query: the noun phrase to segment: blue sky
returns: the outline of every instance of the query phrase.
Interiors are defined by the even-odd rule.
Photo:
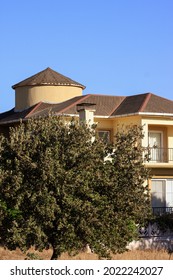
[[[25,0],[7,0],[0,3],[0,34],[1,38],[0,51],[1,76],[0,81],[0,113],[14,107],[14,91],[10,86],[49,67],[87,86],[83,94],[90,93],[112,95],[129,95],[147,92],[151,92],[173,100],[173,0],[167,0],[62,0]]]

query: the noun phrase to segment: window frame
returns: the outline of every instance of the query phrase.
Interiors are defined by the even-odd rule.
[[[103,140],[104,141],[104,137],[102,137],[98,134],[101,133],[108,133],[108,139],[106,136],[107,140],[105,138],[106,142],[105,140],[106,143],[110,143],[111,142],[112,134],[110,129],[98,129],[97,133],[99,138]]]

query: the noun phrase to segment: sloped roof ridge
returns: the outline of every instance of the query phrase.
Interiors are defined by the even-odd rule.
[[[146,105],[143,101],[142,103],[138,110],[136,111],[138,112],[142,109],[140,108],[144,109],[145,105],[144,107],[145,104],[146,106],[148,99],[149,98],[151,93],[138,93],[140,94],[135,94],[127,96],[125,96],[125,97],[120,104],[119,104],[115,110],[111,112],[111,115],[117,114],[115,113],[126,103],[129,98],[139,97],[142,96],[146,95],[145,102],[146,100]],[[147,99],[148,94],[149,96]]]
[[[126,96],[116,96],[118,97],[122,97],[123,98],[119,105],[117,105],[114,107],[109,115],[110,116],[113,114],[124,101],[126,98]]]
[[[120,104],[116,107],[114,111],[111,112],[110,117],[113,113],[117,113],[116,112],[121,105],[122,107],[122,105],[125,101],[127,97],[128,96],[124,96],[124,100],[123,98],[122,102],[120,102]]]
[[[173,100],[169,99],[159,95],[152,93],[151,92],[151,96],[153,96],[161,98],[167,101],[169,101],[173,102]]]
[[[151,93],[150,96],[150,98],[148,98],[148,102],[145,105],[143,109],[143,112],[158,113],[173,113],[173,100],[171,100],[167,98]]]
[[[89,96],[87,95],[83,95],[85,96],[77,96],[71,99],[58,103],[52,103],[54,104],[47,102],[40,102],[36,104],[36,107],[25,117],[31,117],[35,114],[38,114],[39,110],[40,107],[45,105],[47,105],[45,104],[50,105],[50,109],[49,106],[43,109],[41,109],[41,111],[42,113],[48,110],[48,109],[53,110],[58,106],[63,106],[64,104],[64,107],[58,111],[58,114],[61,114],[72,107],[76,105],[80,102],[84,100]],[[70,100],[74,99],[75,101],[70,104],[71,105],[66,106],[66,102],[67,104]],[[77,97],[77,101],[76,99]]]
[[[80,87],[85,90],[85,86],[75,81],[70,78],[59,73],[55,71],[49,67],[47,67],[47,68],[31,76],[12,86],[13,89],[24,86],[32,86],[43,85],[41,86],[48,85],[52,85],[59,86],[57,85],[75,86]]]
[[[146,97],[142,104],[141,103],[141,107],[139,108],[138,112],[143,112],[148,103],[150,98],[151,98],[152,93],[148,92],[150,93],[146,93],[142,94],[147,96]]]
[[[34,110],[37,105],[38,107],[38,104],[36,104],[32,106],[21,111],[15,111],[15,108],[13,108],[10,110],[0,114],[0,123],[7,122],[12,122],[17,120],[19,121],[20,119],[24,119],[31,114],[29,113]]]
[[[63,109],[58,112],[61,113],[65,110],[67,110],[76,105],[80,103],[79,102],[80,99],[80,102],[88,98],[91,94],[89,94],[81,96],[81,100],[80,97],[79,100],[75,101],[75,102],[71,104]]]
[[[145,101],[144,101],[139,110],[139,112],[143,112],[144,111],[152,96],[154,97],[161,98],[161,99],[166,101],[173,102],[173,101],[167,98],[163,97],[160,96],[150,92],[146,93],[145,92],[146,96]]]
[[[34,113],[35,110],[39,108],[38,107],[44,102],[40,102],[36,104],[35,104],[33,108],[25,117],[27,117]]]

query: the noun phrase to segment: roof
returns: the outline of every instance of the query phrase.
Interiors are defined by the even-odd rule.
[[[112,116],[116,116],[128,114],[141,113],[158,113],[173,114],[173,101],[159,96],[151,93],[145,93],[143,94],[134,95],[130,96],[127,96],[119,106],[112,114]]]
[[[18,121],[21,119],[25,119],[28,114],[32,111],[35,106],[36,108],[36,105],[33,106],[21,112],[15,112],[14,108],[10,110],[0,114],[0,124],[11,123]]]
[[[112,111],[114,111],[119,105],[122,102],[125,97],[121,96],[109,96],[103,95],[89,94],[84,96],[84,99],[82,99],[81,98],[80,103],[84,103],[82,102],[85,101],[85,103],[91,103],[96,104],[95,109],[95,115],[98,116],[107,116],[107,117],[111,115]],[[73,114],[76,112],[76,109],[73,105],[66,109],[65,107],[64,113]]]
[[[32,117],[47,115],[50,111],[56,114],[77,115],[78,115],[77,108],[77,104],[80,104],[85,102],[85,104],[90,103],[88,104],[92,103],[96,104],[96,108],[95,115],[109,117],[111,114],[119,105],[125,97],[119,96],[115,96],[97,95],[87,94],[89,95],[77,96],[75,97],[66,101],[56,104],[52,104],[41,102],[21,112],[17,112],[13,109],[7,112],[0,114],[0,124],[4,124],[6,123],[19,121],[19,119],[23,119],[25,120]]]
[[[7,112],[0,114],[0,124],[12,123],[20,119],[27,120],[28,118],[46,115],[51,111],[56,114],[59,115],[63,114],[68,115],[78,115],[77,108],[77,104],[95,104],[95,116],[100,117],[113,117],[139,113],[160,114],[173,114],[173,101],[167,99],[156,95],[151,93],[146,93],[142,94],[128,96],[113,96],[103,95],[89,94],[81,96],[78,96],[57,104],[52,104],[41,102],[21,112],[17,112],[13,109]]]
[[[140,95],[135,95],[126,97],[116,110],[112,113],[112,116],[119,115],[129,114],[131,113],[138,112],[140,109],[145,100],[147,94],[142,94]]]
[[[20,87],[29,86],[71,86],[80,87],[85,90],[85,86],[63,75],[55,71],[48,67],[44,70],[22,81],[12,86],[13,89]]]
[[[166,113],[173,113],[173,101],[156,95],[150,93],[149,95],[149,99],[146,105],[143,109],[143,112],[147,112]]]

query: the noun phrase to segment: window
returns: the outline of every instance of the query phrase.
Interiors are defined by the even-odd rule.
[[[111,138],[111,134],[109,130],[99,130],[98,133],[99,138],[101,138],[104,142],[109,143]]]
[[[173,179],[152,179],[151,191],[151,195],[152,207],[173,207]]]
[[[165,194],[165,180],[152,180],[151,195],[152,207],[164,207],[166,206],[165,199],[166,201]]]
[[[149,143],[150,147],[161,147],[162,138],[162,134],[163,133],[159,132],[150,131],[149,134]]]
[[[148,138],[149,146],[151,149],[151,161],[157,162],[161,162],[163,160],[162,157],[162,141],[163,135],[162,137],[162,132],[152,131],[150,131],[148,135],[149,136]]]

